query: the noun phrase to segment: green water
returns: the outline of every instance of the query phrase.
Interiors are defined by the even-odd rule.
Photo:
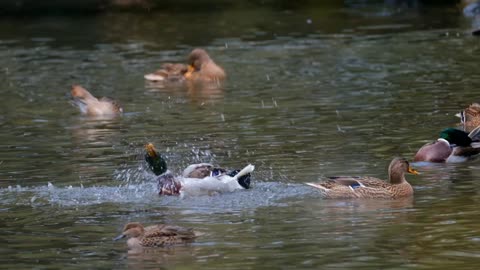
[[[419,147],[437,137],[440,130],[459,124],[455,113],[479,97],[480,77],[478,73],[480,41],[468,34],[471,24],[455,6],[388,6],[379,1],[368,4],[355,4],[348,0],[346,4],[276,6],[248,4],[217,9],[134,12],[110,12],[84,15],[14,16],[0,18],[0,226],[3,230],[0,263],[2,269],[293,269],[474,269],[480,261],[479,193],[480,165],[478,159],[462,164],[418,165],[421,175],[407,177],[415,188],[415,198],[404,201],[323,201],[316,191],[302,184],[330,175],[368,175],[385,178],[387,165],[394,156],[412,157]],[[178,173],[191,162],[211,162],[231,168],[241,167],[249,163],[256,164],[252,189],[217,196],[188,198],[158,197],[154,176],[147,171],[141,157],[145,142],[153,142],[165,154],[171,170]],[[196,47],[205,48],[228,73],[228,80],[221,89],[192,90],[182,87],[154,87],[144,83],[143,74],[156,70],[162,62],[184,61],[189,51]],[[127,251],[126,242],[112,242],[126,222],[137,221],[145,224],[170,223],[194,228],[205,234],[192,245],[133,254]],[[126,112],[121,118],[109,120],[86,119],[70,104],[67,94],[72,84],[81,84],[98,96],[113,96],[122,103]]]

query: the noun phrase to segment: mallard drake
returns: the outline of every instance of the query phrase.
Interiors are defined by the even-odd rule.
[[[165,160],[163,156],[156,150],[155,146],[151,143],[147,143],[145,146],[146,153],[145,154],[145,160],[147,163],[150,170],[157,176],[167,172],[167,165]]]
[[[95,116],[99,117],[104,116],[114,116],[119,115],[123,112],[123,108],[114,100],[110,98],[106,97],[96,98],[88,91],[80,85],[73,85],[71,91],[71,95],[73,99],[73,104],[77,106],[80,110],[82,114],[89,116]]]
[[[197,236],[193,229],[185,228],[178,226],[161,224],[145,227],[141,224],[137,222],[133,222],[125,225],[122,234],[121,234],[113,240],[116,241],[128,237],[127,244],[130,249],[146,248],[151,247],[164,247],[192,242]]]
[[[440,133],[440,138],[435,141],[422,146],[417,152],[414,157],[414,162],[422,161],[433,162],[462,162],[467,160],[473,156],[480,153],[480,145],[472,142],[477,141],[480,133],[480,127],[478,127],[469,133],[453,128],[447,128]]]
[[[474,129],[480,126],[480,104],[478,103],[473,103],[456,115],[457,116],[461,118],[461,124],[463,125],[464,131],[469,132],[470,132]]]
[[[205,50],[197,48],[190,53],[188,57],[187,65],[181,64],[170,64],[172,63],[163,64],[161,69],[149,74],[143,75],[146,80],[155,82],[162,81],[181,81],[186,80],[195,81],[216,82],[224,80],[226,76],[225,71],[213,61]]]
[[[405,173],[418,174],[418,172],[410,167],[408,161],[403,158],[394,158],[389,165],[388,169],[389,183],[380,179],[366,176],[362,177],[354,176],[341,176],[331,177],[326,181],[318,183],[306,183],[306,184],[319,189],[324,197],[324,198],[335,199],[357,199],[361,198],[368,199],[394,199],[412,196],[413,194],[413,188],[405,179]]]
[[[178,195],[182,196],[189,195],[209,195],[217,193],[230,192],[239,189],[250,189],[251,176],[250,173],[254,171],[254,166],[250,164],[241,170],[228,171],[224,169],[208,163],[192,164],[185,169],[180,177],[174,176],[171,172],[167,170],[167,165],[164,159],[155,148],[153,144],[149,143],[145,146],[146,152],[145,159],[149,167],[157,176],[159,195]]]

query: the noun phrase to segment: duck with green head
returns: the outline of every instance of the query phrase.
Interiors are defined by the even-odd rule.
[[[318,183],[305,183],[320,190],[322,197],[329,199],[397,199],[413,196],[413,187],[405,180],[405,173],[418,174],[418,172],[410,167],[408,161],[403,158],[394,158],[391,162],[388,168],[388,176],[389,182],[374,177],[364,176],[337,176],[331,177],[326,181]]]
[[[429,162],[435,162],[439,163],[444,162],[463,162],[480,153],[480,146],[478,143],[480,132],[480,126],[469,133],[453,128],[448,128],[442,131],[439,138],[435,141],[422,146],[417,152],[414,157],[414,162],[424,161]]]
[[[174,176],[171,172],[167,170],[167,165],[165,159],[158,152],[152,143],[148,143],[145,147],[146,151],[145,158],[149,168],[157,176],[159,195],[179,195],[183,196],[188,195],[206,195],[225,192],[231,192],[237,189],[249,189],[250,185],[251,177],[250,173],[254,171],[254,166],[250,164],[241,170],[228,171],[222,168],[214,166],[208,163],[192,164],[185,169],[180,177]]]

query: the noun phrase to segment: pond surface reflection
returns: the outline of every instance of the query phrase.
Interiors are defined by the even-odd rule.
[[[394,156],[412,157],[420,146],[436,138],[443,128],[458,126],[459,119],[453,115],[477,98],[478,78],[478,40],[468,34],[470,23],[455,6],[416,5],[397,8],[382,4],[358,4],[366,1],[346,1],[346,5],[305,3],[294,7],[240,6],[213,11],[168,13],[164,11],[108,13],[85,16],[37,16],[29,18],[9,17],[0,19],[0,124],[2,128],[0,159],[0,225],[5,231],[0,260],[4,268],[141,268],[145,269],[174,268],[230,269],[319,268],[397,268],[434,269],[466,268],[478,263],[479,238],[478,215],[480,166],[477,159],[461,164],[414,164],[422,175],[407,177],[415,188],[415,198],[403,201],[329,201],[320,199],[317,191],[303,184],[331,175],[367,175],[386,178],[388,164]],[[143,144],[152,141],[164,154],[171,170],[178,173],[190,163],[209,162],[232,168],[255,164],[252,189],[215,196],[183,198],[157,196],[155,178],[142,162]],[[194,47],[203,47],[229,73],[226,83],[218,88],[198,88],[182,85],[153,85],[145,82],[143,76],[165,62],[184,62],[187,54]],[[190,245],[138,253],[127,252],[126,244],[111,241],[129,220],[145,224],[168,223],[195,228],[205,234]],[[125,113],[121,118],[98,120],[83,117],[69,103],[68,93],[72,84],[82,84],[96,95],[116,97],[123,105]]]

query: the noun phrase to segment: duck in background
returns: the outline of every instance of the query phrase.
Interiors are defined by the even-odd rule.
[[[250,189],[251,174],[254,170],[254,166],[250,164],[241,170],[228,171],[222,168],[214,166],[208,163],[192,164],[185,169],[180,177],[176,177],[172,173],[168,171],[166,161],[155,148],[152,143],[148,143],[145,147],[146,151],[145,158],[149,168],[157,176],[159,195],[178,195],[183,196],[190,195],[209,195],[227,192],[232,192],[238,189]]]
[[[418,174],[418,172],[411,168],[407,160],[403,158],[394,158],[391,162],[388,168],[388,176],[389,182],[373,177],[363,176],[341,176],[329,177],[329,180],[318,183],[305,183],[308,185],[319,189],[324,198],[333,199],[398,199],[413,196],[413,187],[405,180],[405,173]]]
[[[107,97],[96,98],[86,89],[79,85],[73,85],[71,91],[71,95],[73,99],[73,104],[78,107],[81,113],[88,116],[95,117],[110,117],[117,116],[123,113],[123,108],[116,101],[111,98]]]
[[[461,121],[461,123],[465,132],[470,132],[474,129],[480,126],[480,104],[478,103],[472,103],[466,108],[456,115],[456,116],[460,117]]]
[[[199,234],[193,231],[193,229],[180,227],[180,226],[160,224],[145,227],[141,224],[137,222],[133,222],[125,225],[122,234],[112,240],[116,241],[127,237],[127,244],[130,249],[137,249],[153,247],[165,247],[192,242]]]
[[[442,131],[439,138],[435,141],[422,146],[417,152],[414,157],[414,162],[424,161],[429,162],[435,162],[439,163],[444,162],[463,162],[480,153],[480,145],[478,142],[480,138],[480,127],[477,127],[469,133],[453,128],[448,128]]]
[[[152,73],[144,75],[144,77],[147,81],[156,82],[165,81],[169,82],[184,81],[184,80],[191,81],[214,82],[218,82],[223,81],[226,77],[225,71],[213,61],[205,50],[196,47],[188,56],[187,65],[176,63],[175,64],[169,63],[163,64],[160,69]]]

